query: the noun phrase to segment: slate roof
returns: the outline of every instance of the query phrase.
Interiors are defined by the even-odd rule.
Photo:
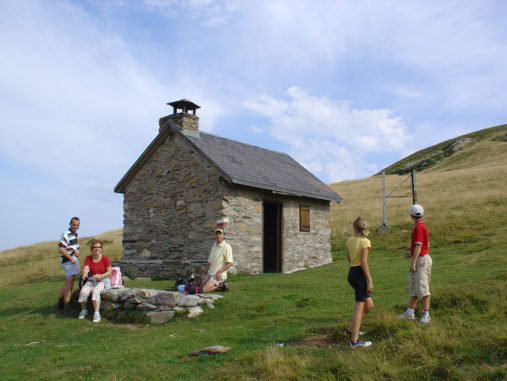
[[[170,128],[190,142],[224,177],[228,182],[272,191],[287,194],[331,201],[342,202],[341,197],[287,154],[274,151],[220,137],[200,131],[199,137],[184,134],[170,121],[165,129]],[[155,139],[118,184],[115,188],[115,192],[122,192],[125,184],[132,172],[137,171],[147,157],[158,146],[157,139],[162,140],[163,130]]]

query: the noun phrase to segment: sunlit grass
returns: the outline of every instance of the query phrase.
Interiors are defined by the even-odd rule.
[[[58,240],[53,241],[44,242],[28,246],[24,246],[0,252],[0,286],[22,284],[26,282],[35,281],[48,280],[62,277],[63,272],[58,247]],[[104,248],[103,252],[113,260],[121,259],[122,251],[121,243],[122,239],[122,230],[118,229],[92,237],[79,237],[82,255],[81,264],[84,260],[84,256],[89,255],[89,244],[91,240],[96,238],[104,241]]]

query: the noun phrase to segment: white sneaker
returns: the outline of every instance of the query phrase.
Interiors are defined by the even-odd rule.
[[[372,345],[372,342],[370,341],[364,341],[360,339],[358,339],[357,342],[350,341],[348,345],[352,348],[359,348],[368,347]]]
[[[101,318],[100,313],[96,312],[98,313],[94,313],[94,316],[92,321],[93,323],[97,323],[101,321]]]
[[[398,318],[402,319],[413,320],[415,319],[414,313],[413,312],[411,313],[406,310],[406,311],[398,316]]]
[[[344,334],[348,335],[352,335],[352,331],[351,333],[346,327],[343,332],[344,332]],[[358,331],[359,336],[365,335],[364,334],[364,332],[362,331]]]
[[[78,319],[83,319],[85,318],[87,314],[87,310],[86,309],[82,309],[80,313]]]
[[[420,322],[423,323],[428,323],[432,320],[431,319],[429,312],[428,312],[421,314]]]

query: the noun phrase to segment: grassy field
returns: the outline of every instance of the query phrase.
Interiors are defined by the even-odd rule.
[[[0,251],[0,287],[11,285],[20,285],[30,282],[40,282],[40,281],[61,279],[62,271],[59,261],[58,241],[48,241],[29,246],[20,247],[8,250]],[[89,242],[94,238],[102,240],[108,256],[114,260],[121,259],[122,251],[121,243],[122,239],[122,229],[118,229],[113,231],[107,232],[94,237],[80,237],[79,241],[83,255],[89,255]]]
[[[399,320],[397,316],[407,305],[408,261],[402,255],[409,243],[411,224],[407,214],[411,199],[389,199],[387,220],[392,233],[378,236],[374,228],[382,223],[381,179],[377,176],[361,180],[341,182],[331,185],[345,200],[332,206],[333,264],[290,274],[235,275],[231,277],[231,291],[211,310],[192,320],[181,318],[164,325],[122,325],[104,319],[99,325],[58,314],[54,306],[62,282],[55,241],[0,252],[0,380],[32,379],[171,380],[215,379],[220,380],[441,380],[507,380],[507,246],[507,193],[504,188],[507,171],[507,143],[497,138],[507,131],[499,129],[496,135],[489,135],[417,175],[419,201],[425,207],[433,260],[432,297],[432,322],[427,325]],[[351,230],[351,221],[360,214],[366,217],[372,226],[370,266],[375,286],[373,297],[375,308],[362,326],[373,346],[363,350],[353,350],[347,347],[348,338],[340,332],[349,324],[354,303],[352,290],[346,281],[348,266],[345,258],[344,243]],[[120,255],[121,230],[104,234],[105,252],[114,258]],[[223,355],[190,357],[191,352],[209,345],[227,345],[233,350]],[[172,289],[173,281],[130,281],[127,286]],[[388,189],[394,188],[405,176],[388,175]],[[80,238],[83,245],[90,238]],[[409,194],[406,187],[399,193]]]

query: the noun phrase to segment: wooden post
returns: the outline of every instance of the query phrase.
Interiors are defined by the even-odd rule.
[[[412,188],[412,194],[413,204],[415,204],[417,203],[417,199],[416,182],[416,175],[415,170],[413,167],[411,172]]]

